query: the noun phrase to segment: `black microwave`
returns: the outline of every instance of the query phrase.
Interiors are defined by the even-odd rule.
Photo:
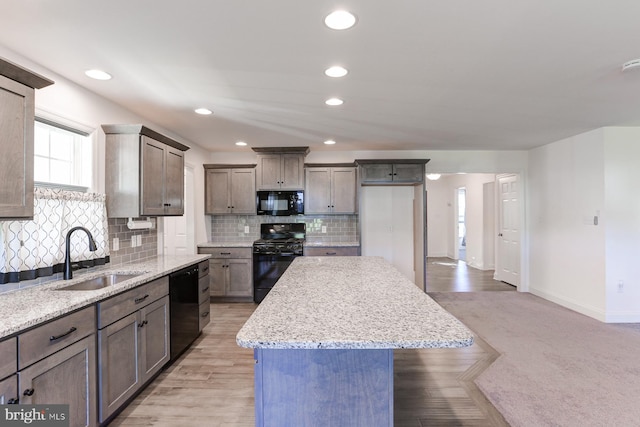
[[[257,214],[260,215],[282,216],[299,215],[304,214],[304,196],[303,191],[257,191]]]

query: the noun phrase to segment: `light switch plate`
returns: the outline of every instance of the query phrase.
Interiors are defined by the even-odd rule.
[[[321,232],[323,233],[327,233],[327,228],[326,226],[322,226],[321,228]]]
[[[119,249],[119,238],[115,237],[113,239],[112,247],[112,251],[118,251]]]
[[[245,225],[244,228],[244,233],[247,234],[250,232],[250,227],[247,225]]]

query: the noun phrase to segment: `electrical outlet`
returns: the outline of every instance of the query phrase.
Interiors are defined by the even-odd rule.
[[[137,237],[133,236],[131,238],[131,248],[135,248],[136,246],[136,238]]]
[[[136,238],[136,245],[137,247],[142,246],[142,235],[137,235]]]
[[[118,251],[119,249],[119,238],[115,237],[113,239],[112,247],[112,251]]]
[[[245,225],[244,228],[244,233],[247,234],[250,232],[250,227],[247,225]]]
[[[623,280],[619,280],[618,283],[618,291],[619,293],[623,293],[624,288],[624,284]]]
[[[327,228],[326,226],[322,226],[321,229],[321,233],[327,233]]]

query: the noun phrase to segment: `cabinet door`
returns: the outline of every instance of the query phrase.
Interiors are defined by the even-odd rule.
[[[142,181],[140,207],[141,215],[160,216],[165,215],[164,196],[164,182],[163,178],[165,175],[165,144],[159,142],[145,136],[141,136],[142,143],[141,154],[142,152],[141,163]]]
[[[337,214],[352,214],[356,212],[356,177],[355,168],[333,168],[331,175],[331,190],[332,194],[331,201],[331,212]]]
[[[225,214],[231,212],[231,206],[229,196],[229,191],[231,176],[231,171],[228,169],[207,169],[205,177],[205,214]]]
[[[170,357],[169,344],[169,296],[165,297],[152,303],[140,310],[140,344],[139,365],[140,369],[141,383],[145,383],[167,363]]]
[[[361,179],[363,183],[390,182],[392,181],[393,171],[391,164],[364,164],[360,166],[361,174]]]
[[[130,397],[132,396],[141,384],[138,366],[139,325],[139,312],[135,312],[98,331],[99,353],[99,383],[100,405],[100,422],[104,421]]]
[[[256,180],[257,190],[262,190],[279,189],[281,185],[281,155],[260,155],[258,158],[258,164],[256,169],[257,175]]]
[[[0,159],[0,218],[28,218],[33,216],[33,179],[34,173],[33,169],[34,155],[33,141],[34,135],[34,90],[26,86],[4,77],[0,75],[0,151],[2,155]]]
[[[256,214],[256,202],[255,179],[255,169],[251,168],[243,168],[241,169],[231,169],[231,175],[230,196],[232,213],[236,214]]]
[[[219,296],[225,296],[226,284],[227,259],[210,259],[209,262],[210,268],[209,272],[210,294],[212,297]]]
[[[95,410],[96,406],[95,379],[95,335],[91,335],[19,372],[19,380],[21,393],[20,404],[69,404],[69,426],[92,426],[96,424]]]
[[[281,154],[281,171],[280,188],[289,190],[304,189],[304,160],[302,156],[295,154]]]
[[[330,168],[307,168],[305,172],[306,177],[305,184],[305,214],[323,214],[331,212],[331,191],[330,187],[331,183]]]
[[[19,403],[18,388],[18,377],[15,373],[4,380],[0,381],[0,405],[13,404]]]
[[[228,279],[225,296],[253,297],[252,278],[252,259],[230,259],[226,260]]]
[[[165,165],[164,188],[164,196],[163,201],[166,215],[184,215],[184,152],[165,145]]]
[[[401,182],[416,183],[423,182],[424,168],[424,164],[393,164],[393,182]]]

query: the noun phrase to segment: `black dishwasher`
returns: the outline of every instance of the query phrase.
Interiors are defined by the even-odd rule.
[[[173,273],[169,275],[170,301],[170,360],[173,361],[196,339],[199,333],[199,323],[198,266],[192,266]]]

